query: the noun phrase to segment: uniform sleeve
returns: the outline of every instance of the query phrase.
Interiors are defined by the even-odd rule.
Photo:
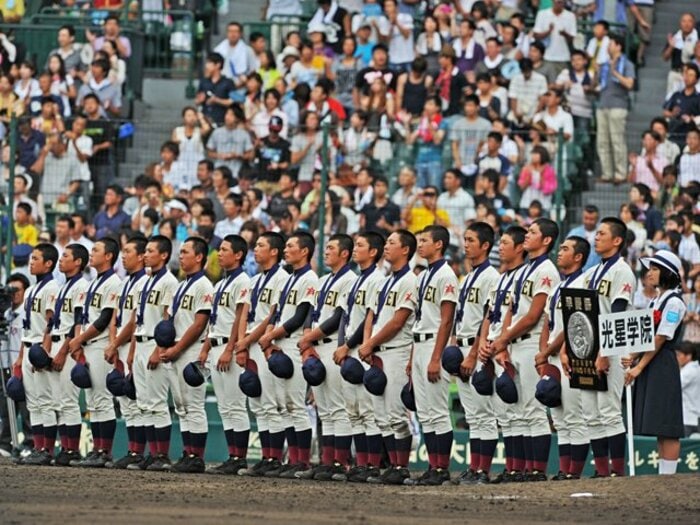
[[[174,297],[175,291],[177,290],[178,284],[177,280],[174,278],[168,280],[163,287],[162,292],[162,299],[161,306],[170,309],[172,308]]]
[[[656,335],[660,335],[665,337],[669,340],[673,338],[678,327],[681,324],[686,312],[686,307],[683,301],[676,297],[672,297],[666,304],[662,314],[660,323],[656,332]]]
[[[370,310],[375,316],[378,309],[378,305],[379,295],[382,289],[386,282],[388,278],[376,279],[375,281],[373,278],[367,288],[366,294],[367,294],[366,304],[366,308]]]
[[[459,284],[456,275],[451,271],[442,276],[439,283],[438,293],[440,298],[440,303],[447,302],[457,303],[458,297]]]
[[[410,274],[408,278],[402,279],[396,288],[397,297],[395,309],[409,309],[410,311],[414,311],[417,305],[418,291],[418,282],[416,277]]]
[[[193,291],[194,295],[194,312],[196,313],[208,311],[211,311],[213,298],[213,287],[210,281],[205,276],[199,281],[203,285],[199,286]]]
[[[236,285],[233,290],[233,297],[235,305],[244,304],[249,304],[249,299],[251,287],[251,282],[249,278],[238,278]]]
[[[319,288],[319,281],[317,276],[311,272],[307,272],[300,281],[298,287],[298,292],[300,296],[297,302],[297,306],[298,306],[304,303],[309,303],[313,307],[316,305],[317,295]]]
[[[56,300],[60,289],[58,285],[54,281],[44,287],[44,288],[41,292],[42,302],[45,306],[45,312],[54,311],[55,305]]]
[[[622,299],[628,302],[628,304],[632,304],[636,284],[636,280],[630,268],[627,266],[622,268],[623,270],[609,275],[611,285],[610,304],[614,303],[617,299]]]
[[[74,312],[78,309],[82,310],[86,298],[87,282],[82,278],[75,286],[72,292],[72,311]]]
[[[489,278],[485,279],[483,287],[481,289],[484,298],[483,303],[484,306],[490,306],[495,295],[496,290],[499,278],[499,274],[494,272]]]
[[[533,282],[532,289],[532,295],[533,299],[537,295],[544,293],[545,294],[550,295],[554,289],[558,286],[560,279],[558,272],[549,264],[545,264],[540,267],[537,270],[530,278]]]
[[[122,283],[117,279],[110,279],[110,283],[105,291],[105,295],[101,306],[104,310],[104,308],[111,308],[113,309],[118,307],[118,303],[121,292]]]
[[[249,287],[248,291],[243,298],[243,303],[248,305],[250,306],[251,305],[251,301],[252,291],[255,286],[255,285],[260,281],[258,280],[263,278],[262,274],[260,274],[254,279],[252,279],[249,283]]]

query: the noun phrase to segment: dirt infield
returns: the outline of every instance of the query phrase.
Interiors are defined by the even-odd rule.
[[[61,522],[110,524],[161,523],[255,523],[259,525],[299,523],[310,524],[438,524],[465,523],[495,524],[510,521],[522,525],[526,523],[590,522],[603,523],[696,523],[700,512],[700,475],[679,475],[668,477],[646,476],[631,478],[463,487],[397,487],[262,479],[205,475],[189,475],[47,467],[20,467],[3,460],[0,465],[0,524]],[[575,493],[590,493],[581,497],[571,497]]]

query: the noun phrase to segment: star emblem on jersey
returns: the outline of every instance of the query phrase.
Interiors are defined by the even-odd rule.
[[[246,296],[248,291],[247,289],[243,289],[240,294],[241,298],[247,297]]]
[[[405,297],[405,301],[409,301],[411,299],[412,295],[412,293],[408,292]]]
[[[204,296],[204,302],[207,303],[212,303],[213,299],[212,295],[210,294],[208,294]]]
[[[110,293],[109,298],[110,301],[115,301],[117,297],[117,294],[115,293]]]
[[[542,278],[542,285],[544,286],[551,287],[552,283],[552,281],[550,277],[546,276]]]
[[[447,284],[445,288],[445,294],[452,294],[455,292],[455,288],[454,285],[450,284]]]
[[[631,293],[632,291],[632,287],[630,283],[626,283],[623,288],[623,293]]]
[[[314,288],[312,287],[308,287],[307,290],[306,295],[309,296],[313,296],[315,293],[316,292]]]

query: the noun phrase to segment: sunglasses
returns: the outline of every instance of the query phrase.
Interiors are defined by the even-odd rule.
[[[431,193],[423,193],[423,196],[428,197],[435,197],[438,195],[435,193],[429,192]]]

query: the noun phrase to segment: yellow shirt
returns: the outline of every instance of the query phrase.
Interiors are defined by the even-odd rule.
[[[38,244],[39,236],[39,231],[37,227],[31,224],[29,224],[22,226],[15,223],[14,225],[16,240],[17,244],[28,244],[34,246]]]
[[[442,225],[449,226],[449,215],[444,209],[437,209],[434,213],[430,210],[422,206],[421,206],[411,208],[409,219],[408,230],[415,234],[430,225],[436,224],[436,219],[440,218]]]

